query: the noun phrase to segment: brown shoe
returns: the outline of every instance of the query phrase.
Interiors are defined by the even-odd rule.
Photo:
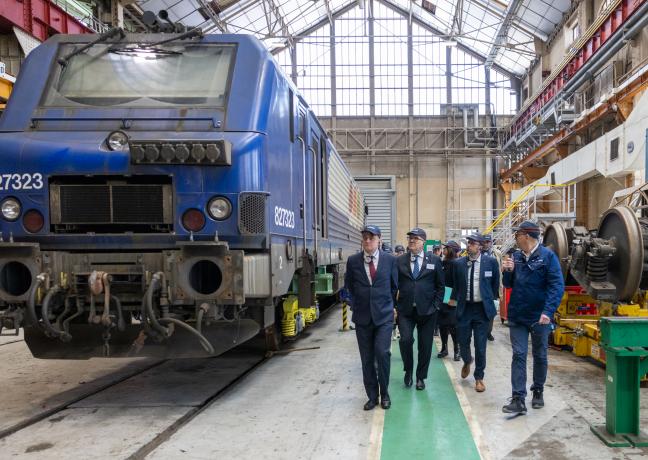
[[[483,380],[476,380],[475,388],[476,392],[484,392],[485,390],[485,386]]]
[[[461,376],[463,379],[467,378],[470,373],[472,358],[470,362],[464,363],[464,364],[461,370]]]

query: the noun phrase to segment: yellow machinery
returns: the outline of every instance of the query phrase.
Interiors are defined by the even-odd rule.
[[[605,352],[600,345],[600,317],[648,317],[648,245],[648,217],[645,205],[648,189],[647,183],[625,196],[618,198],[602,216],[597,231],[590,232],[581,227],[566,228],[558,222],[547,227],[543,243],[558,255],[568,286],[555,316],[556,326],[553,336],[553,343],[558,346],[569,346],[577,356],[590,357],[602,363],[606,362]]]
[[[0,113],[4,110],[9,97],[13,88],[15,78],[7,74],[0,72]]]
[[[637,296],[636,303],[613,304],[608,302],[598,302],[590,296],[584,293],[575,292],[575,290],[567,290],[555,315],[556,328],[553,334],[553,345],[570,347],[575,355],[583,357],[590,357],[602,363],[606,362],[605,352],[600,346],[601,335],[600,337],[599,321],[601,317],[648,317],[648,310],[645,296]]]
[[[318,305],[311,307],[298,307],[298,297],[294,295],[289,295],[283,302],[282,335],[287,338],[291,338],[297,336],[307,326],[315,322],[319,317],[319,307]]]

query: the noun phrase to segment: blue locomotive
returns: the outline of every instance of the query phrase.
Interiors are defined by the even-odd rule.
[[[56,35],[34,50],[24,62],[10,101],[0,122],[0,322],[6,331],[24,326],[25,340],[36,358],[78,358],[137,355],[178,357],[216,355],[259,334],[265,334],[269,347],[276,347],[281,335],[293,336],[318,317],[317,296],[334,294],[339,290],[347,256],[358,250],[365,213],[363,197],[325,132],[302,97],[257,38],[242,35],[160,34],[127,34],[116,28],[102,35]]]

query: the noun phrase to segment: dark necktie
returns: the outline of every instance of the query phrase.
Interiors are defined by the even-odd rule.
[[[375,281],[376,275],[376,268],[374,262],[374,256],[371,256],[371,259],[369,263],[369,269],[370,275],[372,282]]]
[[[474,270],[475,264],[474,260],[469,262],[470,266],[469,285],[469,302],[474,302]]]
[[[415,256],[414,259],[413,272],[413,277],[415,280],[418,276],[420,272],[420,269],[418,259],[419,259],[418,256]]]

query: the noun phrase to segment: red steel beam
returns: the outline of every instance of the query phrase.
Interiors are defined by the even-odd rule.
[[[553,80],[545,85],[544,89],[537,95],[529,106],[514,119],[511,131],[513,135],[538,113],[583,66],[599,49],[605,43],[646,0],[624,0],[608,16],[588,40],[584,42],[580,49],[570,61],[566,63]]]
[[[617,104],[624,103],[631,103],[634,97],[638,94],[648,89],[648,70],[617,93],[612,96],[593,112],[577,123],[572,127],[562,129],[555,134],[535,150],[524,158],[511,166],[508,170],[502,171],[500,176],[502,181],[509,179],[515,173],[520,171],[548,154],[559,145],[568,141],[572,136],[609,113],[616,112],[618,109]]]
[[[0,0],[0,21],[14,25],[24,30],[38,39],[44,41],[51,36],[57,34],[71,34],[94,33],[94,32],[59,6],[48,0]]]

